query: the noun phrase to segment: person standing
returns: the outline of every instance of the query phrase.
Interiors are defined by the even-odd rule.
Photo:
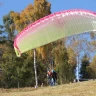
[[[57,74],[52,68],[52,85],[56,85],[57,79]]]

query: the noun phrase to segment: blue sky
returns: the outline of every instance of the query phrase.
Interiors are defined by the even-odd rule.
[[[75,9],[84,9],[94,11],[96,12],[96,0],[48,0],[51,4],[51,9],[52,13],[64,10]],[[0,24],[2,24],[2,17],[8,13],[10,12],[8,11],[14,10],[12,11],[20,12],[25,8],[26,8],[28,4],[32,3],[33,5],[34,0],[0,0],[2,6],[0,6]]]

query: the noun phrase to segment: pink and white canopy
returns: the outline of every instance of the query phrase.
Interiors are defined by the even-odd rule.
[[[58,12],[47,16],[38,20],[35,22],[31,24],[22,31],[17,35],[14,41],[14,48],[17,55],[17,56],[21,56],[21,54],[27,51],[44,45],[57,40],[67,36],[72,36],[70,35],[78,34],[90,31],[95,31],[96,29],[96,13],[94,12],[89,11],[85,10],[68,10],[66,11]]]

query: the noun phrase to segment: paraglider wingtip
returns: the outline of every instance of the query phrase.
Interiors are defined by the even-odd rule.
[[[17,57],[20,57],[21,56],[21,52],[15,47],[14,47]]]

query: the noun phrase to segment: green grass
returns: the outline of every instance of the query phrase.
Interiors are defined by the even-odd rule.
[[[96,81],[94,80],[95,81],[90,81],[75,83],[66,84],[50,87],[44,87],[36,89],[32,88],[27,88],[13,89],[0,89],[0,96],[96,96]]]

